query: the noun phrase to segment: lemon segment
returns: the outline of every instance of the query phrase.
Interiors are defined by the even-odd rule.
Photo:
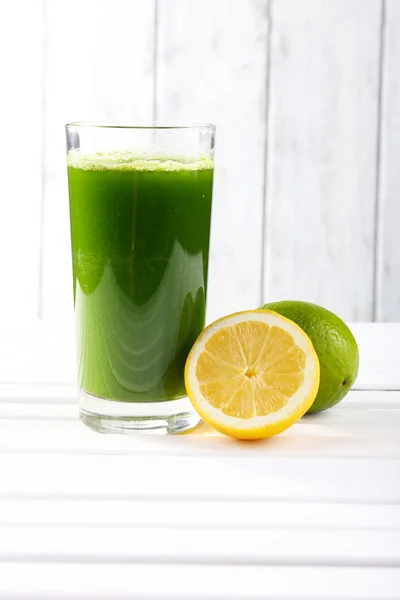
[[[188,395],[193,405],[204,421],[223,433],[241,439],[260,439],[279,433],[289,427],[309,409],[317,394],[319,383],[319,362],[311,341],[298,325],[272,311],[245,311],[227,316],[213,323],[200,334],[187,359],[185,371],[185,382]]]

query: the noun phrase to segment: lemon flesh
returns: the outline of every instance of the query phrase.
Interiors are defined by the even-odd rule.
[[[223,433],[242,439],[255,439],[268,437],[286,429],[305,413],[311,405],[317,392],[319,383],[319,362],[311,342],[305,333],[294,323],[271,311],[246,311],[224,317],[211,325],[201,333],[188,357],[185,372],[185,382],[188,395],[193,405],[204,421]]]

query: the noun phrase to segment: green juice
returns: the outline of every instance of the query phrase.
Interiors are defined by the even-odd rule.
[[[178,399],[186,396],[183,377],[185,361],[194,342],[204,326],[206,297],[213,173],[212,161],[205,158],[190,163],[158,159],[141,159],[125,153],[86,155],[70,152],[68,162],[68,170],[74,294],[78,336],[78,381],[82,390],[100,398],[130,402],[154,402]]]

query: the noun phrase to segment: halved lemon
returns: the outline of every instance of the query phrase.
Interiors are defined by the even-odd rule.
[[[209,326],[200,334],[187,359],[185,370],[185,382],[188,395],[194,407],[204,421],[222,433],[240,439],[260,439],[277,434],[285,430],[306,413],[315,399],[319,385],[319,361],[310,339],[298,325],[273,311],[244,311],[221,318]]]

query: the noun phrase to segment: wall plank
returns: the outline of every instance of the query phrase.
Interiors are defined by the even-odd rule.
[[[377,293],[377,319],[385,321],[400,321],[400,248],[399,237],[400,215],[400,3],[395,0],[387,0],[386,5],[383,56],[383,65],[382,82],[383,86],[382,103],[380,186],[378,220]]]
[[[153,113],[155,0],[70,0],[66,2],[46,1],[46,56],[45,155],[45,179],[44,202],[45,211],[43,280],[41,312],[44,317],[60,316],[72,311],[72,284],[69,231],[68,199],[65,160],[65,144],[64,123],[75,120],[152,120]]]
[[[42,162],[42,120],[43,88],[42,71],[43,5],[40,0],[30,1],[17,0],[0,4],[0,43],[2,91],[0,95],[1,135],[0,155],[2,200],[0,207],[0,245],[2,286],[0,302],[1,318],[7,320],[12,316],[33,318],[37,316],[39,309],[39,271],[40,257]]]
[[[208,319],[211,320],[226,313],[259,305],[261,298],[262,229],[262,213],[264,173],[266,77],[267,73],[268,0],[237,0],[233,3],[226,0],[204,0],[200,2],[188,2],[184,0],[160,0],[158,20],[157,101],[157,117],[161,120],[181,122],[211,121],[217,125],[216,162],[208,303]]]
[[[381,124],[381,162],[378,215],[375,305],[374,300],[375,205],[378,116],[381,7],[383,0],[239,0],[233,4],[227,0],[207,0],[201,4],[176,0],[158,0],[158,49],[155,45],[156,0],[93,0],[62,2],[19,0],[0,10],[0,50],[14,59],[3,64],[3,80],[12,92],[0,97],[1,114],[12,116],[2,122],[3,138],[7,140],[0,151],[7,201],[0,210],[0,251],[9,261],[3,260],[3,281],[12,281],[13,294],[2,293],[1,307],[6,315],[22,311],[25,316],[61,317],[72,310],[71,275],[64,133],[63,124],[72,119],[152,119],[154,101],[159,120],[210,120],[217,123],[217,170],[214,206],[208,318],[259,304],[264,245],[264,301],[296,296],[323,304],[350,320],[398,320],[400,316],[400,252],[397,240],[399,172],[397,165],[400,118],[400,7],[397,0],[386,0],[386,24],[383,57]],[[26,142],[27,131],[36,145],[22,176],[11,159]],[[265,138],[268,129],[265,245],[262,232]],[[268,58],[269,9],[272,13],[271,54]],[[155,51],[158,59],[156,83],[157,99],[153,98]],[[43,214],[42,209],[42,134],[44,130]],[[267,99],[268,60],[270,64],[270,93]],[[47,33],[43,46],[43,14]],[[24,244],[15,244],[15,230]],[[42,264],[40,234],[43,225]]]
[[[375,208],[381,0],[301,0],[280,0],[273,3],[272,23],[266,213],[265,281],[264,292],[265,301],[288,298],[305,299],[324,305],[349,320],[370,320],[373,314],[374,212]]]

